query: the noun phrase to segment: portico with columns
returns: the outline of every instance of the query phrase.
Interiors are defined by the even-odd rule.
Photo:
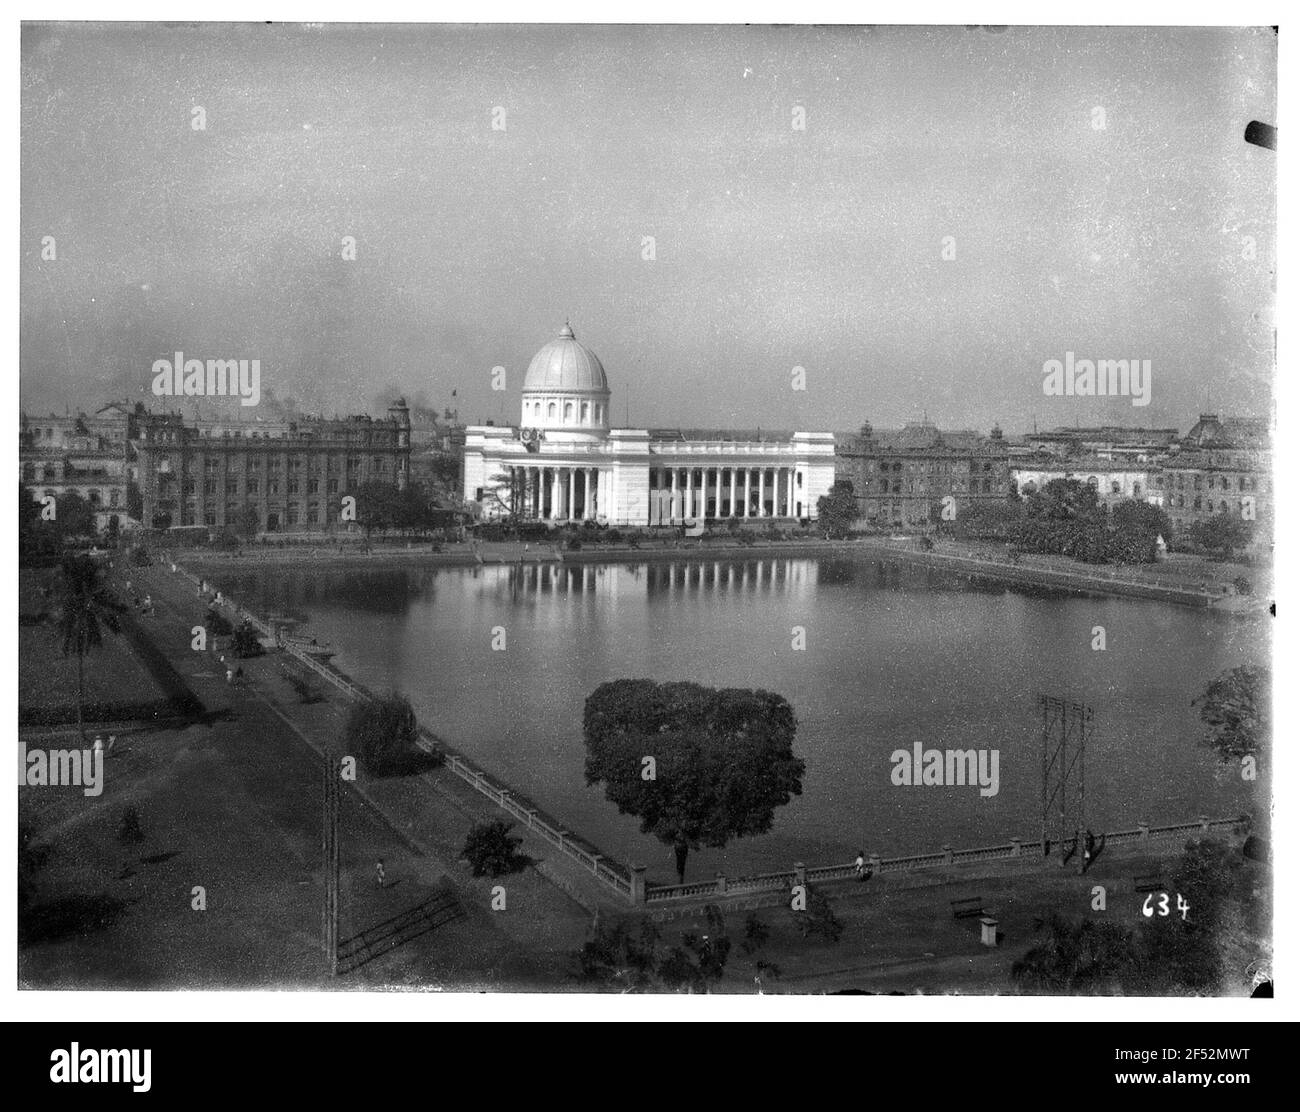
[[[834,445],[832,433],[797,432],[787,438],[750,439],[723,433],[700,441],[655,435],[649,430],[608,427],[610,393],[603,367],[594,353],[578,342],[567,322],[557,338],[536,353],[525,376],[520,426],[471,426],[466,433],[464,497],[478,506],[483,520],[510,516],[559,524],[588,521],[621,526],[645,526],[731,520],[816,518],[817,499],[828,492],[834,479]]]

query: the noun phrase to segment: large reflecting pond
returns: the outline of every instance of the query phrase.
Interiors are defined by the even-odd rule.
[[[796,751],[807,763],[803,795],[778,812],[772,833],[692,855],[687,879],[845,860],[860,848],[890,854],[1036,838],[1040,828],[1040,691],[1088,701],[1096,707],[1096,728],[1086,767],[1089,825],[1096,831],[1239,812],[1246,788],[1235,778],[1216,775],[1192,701],[1212,676],[1227,667],[1266,659],[1263,623],[1159,603],[978,586],[947,575],[870,560],[769,558],[672,563],[424,569],[226,569],[213,578],[248,606],[309,614],[308,632],[338,649],[335,663],[374,689],[397,687],[409,695],[427,726],[613,856],[649,864],[651,879],[672,880],[671,854],[583,782],[582,706],[586,695],[602,681],[622,677],[689,679],[716,686],[765,687],[789,697],[800,720]],[[974,787],[895,786],[889,754],[919,741],[926,748],[999,749],[999,791],[986,798]],[[1091,649],[1097,625],[1105,628],[1106,651]],[[792,650],[794,626],[805,630],[806,650]],[[505,651],[492,649],[494,627],[505,629]]]

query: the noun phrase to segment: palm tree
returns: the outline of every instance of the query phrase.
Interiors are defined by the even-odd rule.
[[[83,717],[84,691],[84,659],[87,653],[102,645],[102,627],[116,633],[120,630],[118,615],[123,607],[106,585],[100,565],[91,558],[83,556],[68,556],[61,562],[61,572],[56,587],[56,609],[64,656],[76,653],[78,673],[77,706],[77,725],[83,744],[86,738]]]

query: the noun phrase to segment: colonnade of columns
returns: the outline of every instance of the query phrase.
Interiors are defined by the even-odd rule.
[[[667,468],[651,467],[649,475],[649,524],[662,524],[700,518],[708,520],[736,518],[805,517],[811,512],[803,495],[802,476],[795,467],[709,467]],[[515,466],[508,468],[510,508],[520,516],[540,520],[582,521],[608,513],[606,506],[613,501],[609,489],[610,474],[595,467]]]
[[[654,523],[656,500],[665,501],[673,507],[672,520],[701,518],[714,519],[764,517],[800,517],[808,515],[809,509],[803,498],[802,476],[794,467],[731,468],[723,467],[697,468],[651,468],[651,518]],[[661,515],[668,520],[667,510]]]
[[[576,521],[593,519],[600,513],[603,494],[600,469],[593,467],[562,467],[519,466],[509,468],[512,508],[522,516],[542,520],[561,520]]]

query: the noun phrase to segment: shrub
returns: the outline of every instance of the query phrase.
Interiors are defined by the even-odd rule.
[[[802,938],[815,937],[832,944],[838,941],[844,926],[837,918],[829,901],[823,893],[811,885],[806,885],[807,908],[803,911],[792,911],[796,926]]]
[[[488,876],[495,877],[519,871],[527,863],[527,859],[517,851],[523,839],[510,833],[511,824],[505,820],[494,820],[489,822],[476,824],[468,833],[462,855],[469,863],[475,877]]]
[[[1233,586],[1236,594],[1244,596],[1253,594],[1253,586],[1250,580],[1244,576],[1238,576],[1233,581]]]
[[[205,624],[208,634],[213,637],[222,636],[230,636],[235,632],[229,620],[215,610],[208,610],[205,620]]]
[[[231,650],[237,658],[247,658],[262,655],[265,651],[255,629],[246,621],[234,634],[231,643]]]

